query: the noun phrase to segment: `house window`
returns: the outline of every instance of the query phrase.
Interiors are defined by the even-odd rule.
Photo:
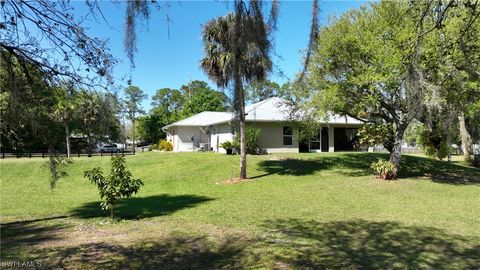
[[[283,129],[283,145],[292,145],[293,138],[293,134],[292,129],[290,126],[284,126]]]

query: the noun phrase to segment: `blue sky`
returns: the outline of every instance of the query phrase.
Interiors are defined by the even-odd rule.
[[[231,3],[224,1],[178,1],[160,2],[161,9],[152,11],[148,26],[142,27],[137,39],[138,52],[135,59],[136,68],[132,70],[123,50],[124,19],[125,9],[124,2],[99,2],[108,24],[102,20],[97,21],[91,20],[85,22],[91,35],[109,40],[112,54],[121,61],[114,69],[114,76],[118,78],[131,76],[133,84],[139,86],[151,97],[157,89],[167,87],[176,89],[192,80],[203,80],[214,86],[199,67],[199,62],[203,55],[203,50],[201,36],[202,25],[213,18],[227,14],[233,8]],[[278,29],[275,35],[275,53],[279,56],[273,56],[273,60],[287,78],[280,76],[278,70],[274,70],[269,79],[281,84],[296,75],[302,66],[302,51],[306,48],[310,26],[312,2],[308,1],[281,1]],[[365,3],[360,1],[320,1],[320,24],[326,24],[331,16],[341,14],[347,10],[358,7]],[[76,14],[81,15],[85,14],[86,8],[82,2],[73,2]],[[151,105],[149,100],[144,102],[144,107],[148,109]],[[170,20],[167,24],[167,14]]]

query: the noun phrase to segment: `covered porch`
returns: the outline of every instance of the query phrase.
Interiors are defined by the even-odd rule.
[[[349,151],[353,151],[360,150],[359,142],[357,133],[359,126],[337,126],[331,125],[319,128],[309,139],[304,139],[299,142],[299,152],[328,152]]]
[[[190,126],[183,126],[181,127],[171,127],[166,130],[167,136],[167,140],[172,143],[174,152],[181,152],[204,151],[209,151],[211,148],[211,140],[210,131],[208,127]]]

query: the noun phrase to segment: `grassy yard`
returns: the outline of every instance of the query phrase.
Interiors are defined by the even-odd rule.
[[[77,268],[145,268],[178,269],[203,268],[249,268],[282,269],[315,268],[380,269],[480,269],[480,170],[453,163],[416,156],[405,156],[400,180],[388,182],[376,179],[369,170],[369,164],[385,155],[368,153],[300,154],[282,154],[248,157],[248,182],[224,185],[223,180],[237,175],[238,157],[209,153],[166,153],[150,152],[127,157],[127,167],[145,183],[138,195],[121,202],[117,209],[118,221],[111,222],[100,209],[98,192],[95,186],[82,177],[85,170],[99,165],[108,171],[109,157],[76,158],[68,170],[69,176],[61,180],[52,192],[49,187],[47,168],[43,159],[13,159],[0,161],[1,184],[0,197],[2,262],[14,260],[34,261],[44,267]]]

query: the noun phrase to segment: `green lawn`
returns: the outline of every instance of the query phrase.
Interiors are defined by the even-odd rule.
[[[109,157],[77,158],[68,170],[69,176],[61,180],[52,192],[49,187],[48,174],[44,159],[13,159],[0,161],[1,183],[0,200],[2,260],[33,260],[43,267],[78,268],[160,268],[164,269],[201,268],[263,268],[296,269],[300,268],[397,269],[441,268],[454,269],[479,269],[480,262],[480,170],[453,163],[416,156],[405,156],[400,180],[388,182],[376,179],[368,169],[370,163],[386,155],[369,153],[299,154],[282,154],[248,157],[248,182],[226,185],[222,181],[237,175],[238,157],[209,153],[168,153],[150,152],[127,157],[127,167],[145,183],[138,195],[121,202],[117,210],[120,221],[110,222],[100,209],[97,188],[82,177],[83,171],[99,165],[108,171]]]

